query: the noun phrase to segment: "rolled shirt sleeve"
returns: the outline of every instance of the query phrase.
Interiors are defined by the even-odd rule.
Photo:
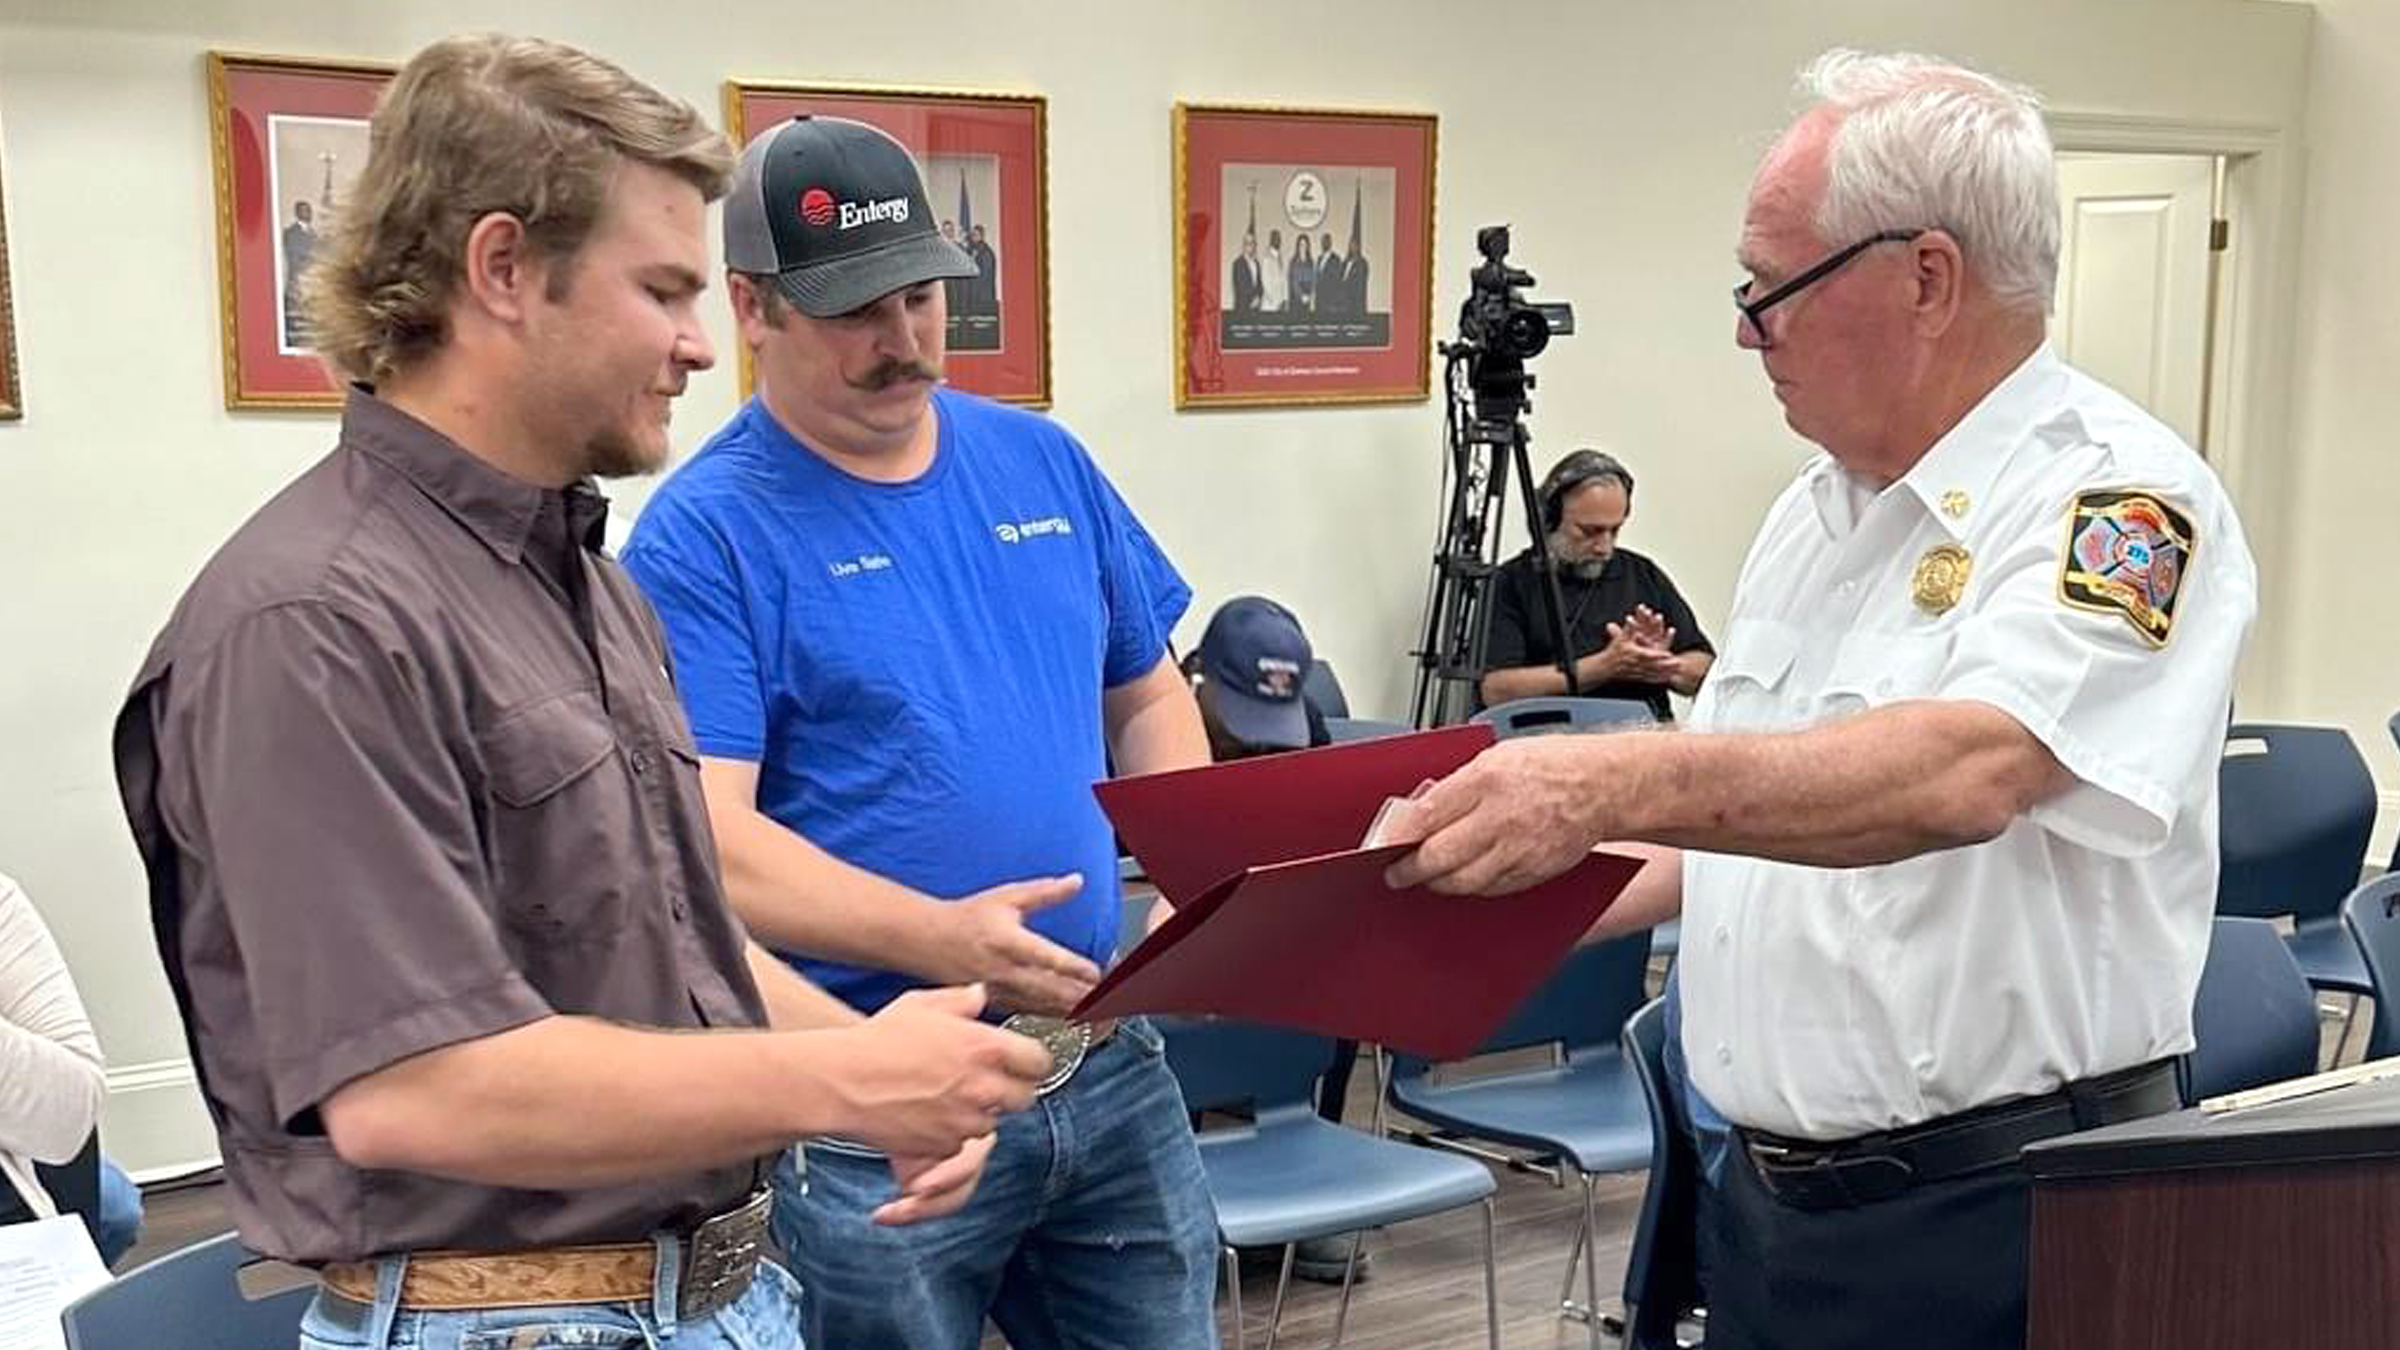
[[[2122,857],[2142,857],[2167,843],[2195,775],[2215,773],[2237,653],[2256,607],[2255,576],[2233,513],[2208,506],[2223,499],[2149,484],[2163,503],[2193,516],[2196,540],[2176,598],[2172,629],[2156,644],[2122,614],[2073,605],[2061,596],[2071,510],[2077,493],[2063,484],[2051,493],[2048,517],[2016,536],[2002,553],[1976,564],[1988,597],[1958,633],[1938,689],[1940,696],[1982,702],[2006,712],[2035,736],[2077,781],[2069,791],[2034,806],[2033,822],[2081,846]],[[2137,469],[2126,481],[2145,484]]]

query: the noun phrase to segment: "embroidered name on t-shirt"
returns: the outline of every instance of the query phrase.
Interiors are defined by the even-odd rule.
[[[894,564],[888,555],[877,553],[861,554],[854,560],[835,560],[828,564],[829,574],[835,578],[845,578],[868,572],[890,569]]]

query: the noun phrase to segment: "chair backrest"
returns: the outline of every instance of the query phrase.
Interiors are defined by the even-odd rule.
[[[1628,1321],[1623,1350],[1676,1350],[1676,1325],[1682,1311],[1698,1302],[1697,1226],[1699,1166],[1681,1110],[1669,1085],[1664,1065],[1665,999],[1650,1001],[1625,1022],[1622,1034],[1624,1053],[1633,1066],[1651,1114],[1652,1157],[1628,1257],[1622,1291]]]
[[[2220,878],[2217,913],[2267,917],[2289,914],[2301,919],[2330,918],[2358,882],[2377,809],[2376,789],[2366,764],[2346,730],[2244,722],[2231,726],[2220,768]]]
[[[2400,712],[2396,712],[2388,721],[2387,726],[2396,748],[2400,748]],[[2396,837],[2393,853],[2387,865],[2387,871],[2400,872],[2400,837]]]
[[[1645,932],[1576,948],[1476,1051],[1482,1055],[1546,1044],[1562,1044],[1570,1053],[1596,1046],[1617,1047],[1624,1024],[1645,999],[1644,982],[1649,953],[1649,934]],[[1393,1070],[1395,1077],[1413,1077],[1429,1071],[1430,1062],[1415,1056],[1394,1054]]]
[[[1313,1107],[1316,1084],[1331,1064],[1336,1046],[1331,1038],[1234,1020],[1160,1017],[1154,1020],[1164,1039],[1167,1062],[1177,1080],[1189,1111],[1248,1107],[1261,1114],[1282,1106]]]
[[[2317,1071],[2320,1039],[2314,995],[2280,933],[2266,920],[2236,916],[2216,918],[2193,1009],[2195,1046],[2178,1069],[2186,1102],[2307,1075]]]
[[[1321,658],[1315,658],[1302,680],[1302,697],[1324,717],[1330,718],[1351,716],[1345,694],[1329,662]]]
[[[1472,722],[1491,724],[1497,737],[1589,731],[1605,728],[1648,724],[1656,720],[1649,706],[1639,700],[1588,697],[1538,696],[1514,700],[1483,709],[1473,716]]]
[[[143,1265],[70,1305],[61,1316],[70,1350],[285,1350],[297,1344],[300,1319],[314,1294],[312,1284],[286,1289],[253,1300],[240,1288],[239,1271],[257,1259],[229,1232]]]
[[[1413,729],[1404,723],[1375,719],[1328,716],[1325,720],[1329,738],[1335,744],[1405,734]]]
[[[2400,1008],[2393,1005],[2400,1000],[2400,872],[2390,872],[2359,887],[2343,904],[2343,921],[2361,950],[2373,988],[2373,1022],[2366,1052],[2368,1059],[2400,1054]]]

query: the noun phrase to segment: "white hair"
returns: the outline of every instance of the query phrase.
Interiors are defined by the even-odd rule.
[[[1908,53],[1874,54],[1836,48],[1816,58],[1800,74],[1802,96],[1841,112],[1828,153],[1828,181],[1816,222],[1825,239],[1840,244],[1888,229],[1942,228],[1957,241],[1967,264],[2003,306],[2048,314],[2053,304],[2061,230],[2054,151],[2035,92],[1933,57]]]

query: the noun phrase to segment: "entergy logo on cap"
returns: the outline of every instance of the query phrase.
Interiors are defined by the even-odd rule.
[[[836,203],[832,194],[822,187],[810,187],[801,195],[799,207],[803,219],[812,226],[822,227],[831,223],[836,215]]]

